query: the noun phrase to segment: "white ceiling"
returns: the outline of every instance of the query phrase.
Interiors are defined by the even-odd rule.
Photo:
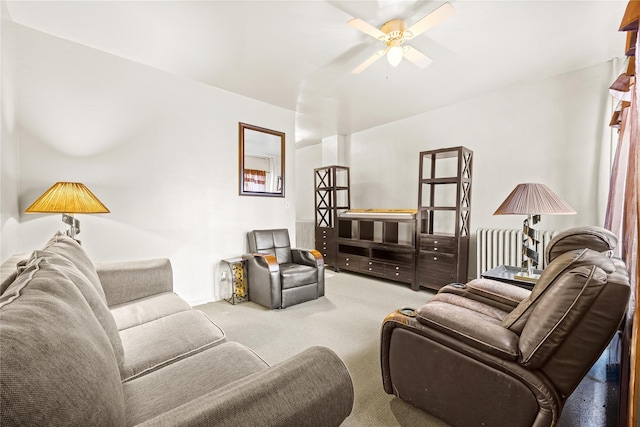
[[[304,144],[317,142],[325,136],[348,134],[445,106],[488,92],[543,79],[600,63],[623,55],[625,34],[617,31],[627,0],[574,1],[450,0],[457,12],[453,17],[407,43],[435,61],[423,70],[405,60],[396,68],[391,68],[383,58],[357,76],[349,72],[378,50],[382,44],[346,25],[349,18],[358,17],[378,27],[390,19],[403,18],[408,26],[441,5],[444,1],[317,1],[28,1],[6,1],[12,20],[23,26],[188,78],[288,109],[296,112],[296,139]]]

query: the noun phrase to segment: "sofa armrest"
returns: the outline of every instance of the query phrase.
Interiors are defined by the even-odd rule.
[[[324,259],[319,251],[312,249],[292,249],[292,254],[293,262],[297,264],[310,265],[308,266],[319,267],[324,265]]]
[[[173,291],[173,282],[172,267],[168,258],[108,263],[96,263],[96,269],[106,297],[108,306],[110,307],[161,293]]]
[[[455,294],[470,299],[510,312],[522,301],[530,295],[531,291],[514,285],[489,279],[479,278],[470,281],[465,284],[450,284],[441,288],[439,292]]]
[[[257,425],[264,426],[339,426],[352,410],[354,395],[353,384],[347,369],[337,355],[327,347],[312,347],[282,363],[253,374],[160,415],[139,425],[154,426],[159,425],[174,426],[213,425],[217,427],[231,427]]]

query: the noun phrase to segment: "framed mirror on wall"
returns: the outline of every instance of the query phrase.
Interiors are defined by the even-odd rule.
[[[285,169],[285,133],[240,122],[239,127],[239,195],[279,197],[284,197],[285,179],[284,173]]]

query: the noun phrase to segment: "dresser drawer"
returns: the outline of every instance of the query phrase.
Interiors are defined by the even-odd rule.
[[[385,264],[384,269],[384,276],[389,279],[394,280],[412,283],[413,281],[414,271],[413,267],[401,265],[389,264]]]
[[[335,245],[333,241],[329,240],[320,240],[316,239],[315,243],[315,247],[319,250],[324,250],[328,248],[335,248]]]
[[[439,289],[444,286],[451,283],[456,282],[454,274],[441,274],[430,272],[432,273],[424,273],[420,272],[418,275],[417,280],[419,286],[434,289]]]
[[[361,262],[367,259],[362,257],[351,255],[338,254],[338,264],[339,268],[342,268],[350,270],[359,270]]]
[[[425,252],[427,251],[419,253],[419,261],[430,267],[438,267],[449,268],[455,266],[456,262],[456,257],[451,254],[442,253],[438,252]]]
[[[453,254],[455,253],[455,239],[443,237],[422,237],[420,241],[420,250],[423,251],[436,252],[440,253]]]
[[[325,240],[334,240],[335,233],[335,229],[331,228],[323,227],[316,227],[315,232],[315,237],[316,241]]]
[[[317,248],[317,249],[322,255],[325,259],[330,259],[328,258],[334,259],[336,254],[336,253],[335,249],[331,248]]]
[[[362,259],[360,263],[360,269],[365,272],[375,273],[380,274],[384,274],[384,263],[367,259]]]

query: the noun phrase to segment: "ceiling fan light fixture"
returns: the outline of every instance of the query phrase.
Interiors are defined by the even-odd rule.
[[[403,55],[403,48],[398,44],[390,47],[387,53],[387,59],[390,65],[394,67],[397,67],[400,63],[402,59]]]

